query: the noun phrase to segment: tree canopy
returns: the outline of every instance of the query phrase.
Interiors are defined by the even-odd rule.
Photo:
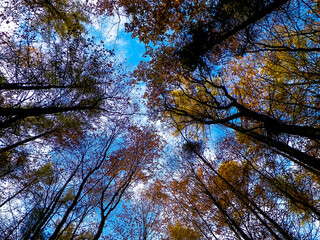
[[[0,24],[7,27],[0,35],[0,239],[135,239],[139,240],[258,239],[319,239],[320,205],[320,90],[319,86],[320,58],[320,6],[318,0],[220,0],[216,1],[164,0],[118,0],[79,1],[73,0],[20,0],[13,2],[4,1],[1,7]],[[146,45],[145,58],[131,73],[120,63],[118,53],[91,34],[97,19],[107,19],[112,17],[125,18],[124,30]],[[140,121],[146,117],[140,108],[147,109],[148,121]]]

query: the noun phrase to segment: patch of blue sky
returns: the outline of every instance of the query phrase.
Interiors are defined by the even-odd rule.
[[[116,64],[121,64],[121,69],[124,73],[128,74],[132,73],[141,61],[146,60],[147,59],[143,56],[145,52],[145,45],[136,38],[132,38],[130,34],[126,32],[124,26],[128,19],[121,14],[114,16],[103,16],[93,19],[91,19],[91,23],[87,25],[88,36],[94,39],[97,44],[103,44],[105,48],[109,50],[113,50],[114,54],[113,58]],[[141,123],[146,123],[148,119],[146,115],[147,110],[143,102],[142,97],[144,93],[145,89],[145,83],[140,83],[134,87],[132,85],[130,88],[130,93],[131,102],[136,103],[139,107],[139,112],[135,113],[137,121]],[[132,76],[128,78],[128,82],[129,81]]]
[[[133,39],[129,33],[126,33],[124,26],[128,19],[120,15],[119,16],[109,17],[103,17],[92,19],[91,25],[88,25],[88,32],[90,37],[94,37],[96,43],[103,44],[105,48],[114,50],[115,55],[114,57],[116,61],[119,61],[128,72],[132,72],[138,65],[142,61],[147,61],[148,59],[143,56],[145,52],[145,45],[136,38]],[[130,96],[134,102],[138,103],[139,110],[135,115],[135,120],[137,123],[142,125],[147,124],[152,124],[157,129],[159,134],[168,144],[165,151],[170,152],[172,147],[176,145],[180,140],[175,137],[174,130],[169,127],[166,123],[159,120],[157,121],[150,121],[147,115],[148,110],[143,99],[143,95],[146,90],[146,87],[144,83],[139,83],[136,87],[131,89]],[[207,127],[203,135],[207,136],[206,146],[208,147],[204,154],[211,157],[215,155],[208,149],[213,149],[214,145],[224,133],[223,127],[216,125]],[[159,159],[159,164],[164,164],[164,159]]]
[[[96,42],[97,43],[104,44],[105,48],[110,50],[114,50],[115,55],[116,59],[120,61],[132,70],[138,65],[140,61],[144,59],[143,55],[145,52],[145,45],[136,38],[132,38],[130,34],[125,31],[124,25],[128,20],[127,18],[121,15],[107,17],[109,16],[103,16],[98,18],[92,19],[90,25],[87,26],[89,36],[94,37]]]

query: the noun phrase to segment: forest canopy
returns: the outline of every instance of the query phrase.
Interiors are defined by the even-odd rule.
[[[0,2],[0,239],[133,239],[140,240],[261,239],[319,239],[320,203],[320,7],[318,0],[174,0],[108,0],[88,1],[66,0],[19,0]],[[144,60],[131,73],[119,59],[118,51],[95,37],[97,19],[105,21],[110,18],[118,18],[117,34],[121,24],[133,40],[145,45]]]

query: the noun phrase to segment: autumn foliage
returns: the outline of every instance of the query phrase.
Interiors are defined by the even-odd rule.
[[[320,202],[320,95],[319,80],[320,24],[319,20],[320,6],[318,0],[218,0],[163,0],[105,0],[91,1],[55,0],[50,1],[20,0],[14,2],[6,1],[0,7],[0,24],[8,28],[0,34],[0,239],[138,239],[189,240],[212,239],[274,240],[319,239]],[[130,74],[120,63],[115,51],[93,36],[98,19],[126,19],[124,26],[126,32],[146,45],[145,58]],[[147,114],[140,112],[139,106],[147,110]]]

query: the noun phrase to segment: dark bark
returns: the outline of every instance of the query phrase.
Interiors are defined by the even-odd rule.
[[[31,237],[31,233],[34,233],[41,232],[41,230],[46,223],[51,217],[54,213],[56,211],[60,208],[61,204],[59,201],[61,197],[68,185],[76,174],[79,168],[80,168],[80,164],[79,164],[69,177],[62,187],[59,190],[52,199],[52,200],[48,207],[43,211],[42,211],[41,215],[37,221],[32,228],[22,239],[28,240],[31,239],[36,239],[38,235],[32,235]]]
[[[109,202],[105,208],[103,202],[104,198],[104,194],[102,195],[101,200],[101,205],[100,209],[101,213],[101,218],[98,229],[93,239],[91,240],[99,240],[100,237],[103,231],[104,226],[108,216],[118,205],[125,191],[129,186],[131,182],[131,180],[135,172],[136,171],[133,171],[123,185],[120,186],[114,194]],[[105,187],[104,193],[107,189]]]
[[[7,146],[3,148],[0,149],[0,154],[11,150],[26,143],[33,141],[44,136],[53,132],[55,130],[50,130],[52,131],[48,131],[40,134],[23,140]]]
[[[278,134],[279,133],[284,133],[297,136],[306,137],[312,140],[320,140],[320,129],[308,126],[291,125],[289,124],[284,123],[267,115],[258,113],[251,110],[237,103],[235,106],[239,109],[241,115],[249,119],[259,121],[263,123],[264,128],[272,133]]]
[[[70,106],[52,107],[54,106],[48,107],[42,107],[22,108],[6,108],[0,107],[0,116],[21,116],[25,117],[30,116],[37,116],[62,112],[77,111],[93,109],[97,106],[98,102],[97,102],[90,105],[80,105]]]
[[[304,201],[295,197],[286,190],[277,179],[273,178],[270,177],[263,173],[253,165],[251,161],[244,155],[240,153],[239,153],[250,165],[252,169],[256,172],[272,186],[276,188],[284,197],[288,199],[293,203],[295,204],[296,203],[302,206],[309,211],[313,213],[317,216],[317,219],[320,219],[320,212],[315,206],[311,205]]]
[[[85,86],[84,83],[81,87],[81,85],[44,85],[38,84],[40,85],[34,85],[27,83],[26,84],[22,83],[10,83],[6,84],[0,84],[0,90],[40,90],[59,89],[79,89],[87,87],[91,87],[89,85]]]
[[[320,174],[320,159],[318,159],[306,153],[291,147],[288,145],[279,141],[275,140],[270,137],[267,137],[257,133],[238,126],[234,124],[230,123],[226,123],[228,124],[224,124],[225,126],[235,130],[248,136],[255,140],[264,144],[272,148],[277,150],[281,153],[286,157],[290,156],[289,157],[289,159],[318,175]]]
[[[66,223],[69,216],[77,205],[79,200],[80,200],[83,193],[83,191],[88,180],[97,170],[99,170],[105,160],[106,160],[107,154],[115,138],[115,133],[114,131],[107,141],[101,155],[99,160],[95,166],[83,177],[81,184],[80,184],[76,194],[73,199],[72,202],[65,212],[61,220],[57,226],[56,227],[53,233],[50,237],[49,240],[54,240],[60,235],[64,225]]]
[[[193,30],[194,38],[192,42],[188,44],[178,51],[178,55],[180,56],[180,60],[187,66],[191,69],[194,69],[199,66],[204,66],[201,60],[202,56],[212,51],[214,48],[239,32],[246,29],[276,10],[282,6],[290,0],[274,0],[274,1],[264,6],[260,9],[258,9],[250,16],[244,21],[237,26],[233,26],[231,30],[227,31],[223,31],[226,29],[222,29],[221,32],[217,33],[212,32],[212,29],[214,29],[214,25],[217,21],[213,18],[211,21],[212,23],[207,26],[203,26],[203,30],[199,27]],[[224,24],[222,19],[221,24]],[[227,18],[226,21],[230,21]]]
[[[231,217],[219,202],[219,201],[215,199],[215,198],[207,188],[206,186],[199,177],[195,174],[194,176],[201,185],[204,190],[204,192],[209,198],[212,202],[218,209],[221,213],[222,215],[226,217],[226,221],[232,231],[237,235],[239,234],[243,239],[248,240],[254,240],[246,234],[241,228],[237,222]]]
[[[289,232],[284,229],[274,220],[263,211],[261,209],[255,202],[255,201],[246,196],[242,193],[235,187],[219,174],[209,162],[197,152],[194,153],[200,158],[202,162],[212,170],[219,178],[223,180],[223,182],[227,184],[230,189],[238,198],[259,220],[268,230],[274,238],[279,240],[281,239],[294,240],[296,239],[291,236],[290,236]],[[281,238],[275,233],[271,227],[272,226],[281,234],[283,238]],[[269,222],[267,222],[258,214],[260,214]],[[196,174],[196,173],[193,174],[201,181]]]

